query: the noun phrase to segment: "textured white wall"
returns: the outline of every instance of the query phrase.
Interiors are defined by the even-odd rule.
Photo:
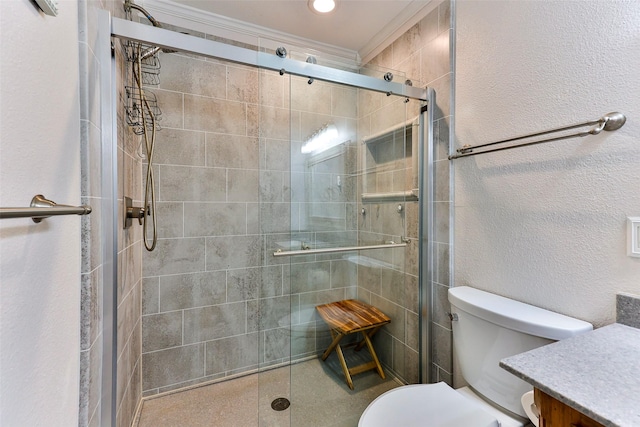
[[[640,259],[626,256],[626,216],[640,216],[640,1],[541,2],[537,1],[476,1],[458,0],[457,4],[456,93],[456,148],[464,144],[476,144],[598,118],[609,111],[620,111],[627,115],[627,123],[620,131],[577,140],[570,140],[455,160],[455,285],[469,285],[592,322],[597,326],[613,322],[615,318],[615,292],[622,291],[640,294]]]
[[[3,427],[26,426],[74,426],[78,424],[80,263],[80,218],[75,215],[48,219],[37,225],[29,219],[0,220],[0,423]],[[78,10],[76,1],[60,1],[58,18],[46,17],[37,11],[30,0],[1,0],[0,9],[0,206],[28,206],[33,195],[40,193],[62,204],[80,204],[80,155],[78,73]]]

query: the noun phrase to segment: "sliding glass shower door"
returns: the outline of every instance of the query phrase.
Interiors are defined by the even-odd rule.
[[[269,336],[279,334],[278,348],[290,360],[288,389],[289,419],[291,426],[354,426],[367,405],[381,393],[402,383],[418,382],[419,345],[417,247],[418,210],[417,199],[417,156],[417,114],[420,103],[391,95],[300,77],[290,77],[289,103],[290,137],[287,155],[271,156],[276,141],[264,140],[265,157],[286,170],[276,174],[268,160],[261,174],[261,186],[272,188],[283,180],[282,200],[261,200],[261,211],[269,214],[260,221],[271,218],[272,235],[266,237],[266,262],[282,266],[288,292],[288,313],[265,329],[265,354],[269,354]],[[333,341],[329,328],[317,313],[316,306],[347,299],[356,299],[374,306],[392,319],[373,337],[374,346],[387,378],[381,378],[375,370],[353,375],[354,390],[349,388],[335,351],[323,361],[320,357]],[[371,357],[366,347],[358,352],[347,344],[363,338],[359,333],[343,339],[345,363],[351,368],[370,361]],[[279,402],[267,384],[265,371],[260,380],[262,400]],[[382,79],[387,70],[365,71]],[[262,304],[260,312],[271,313],[273,307]],[[269,414],[261,413],[261,419],[268,425]],[[374,245],[388,246],[380,249],[365,249]],[[291,251],[303,253],[289,256],[282,254]],[[323,249],[334,249],[338,252],[325,253]]]
[[[131,303],[117,306],[119,363],[132,365],[133,379],[119,378],[120,390],[141,378],[141,395],[147,399],[235,381],[238,401],[226,409],[243,418],[242,425],[305,426],[355,425],[364,408],[381,393],[400,384],[419,382],[418,202],[417,119],[421,101],[260,68],[260,54],[268,50],[250,46],[241,52],[245,58],[256,54],[255,66],[196,54],[185,34],[175,34],[187,52],[162,53],[160,80],[145,84],[143,90],[152,93],[162,113],[154,161],[158,237],[157,248],[129,261],[122,255],[120,279],[124,284],[130,272],[140,268],[143,277],[133,290],[118,289]],[[354,298],[376,307],[392,319],[373,337],[373,345],[384,368],[385,379],[374,370],[353,375],[353,389],[349,388],[335,352],[320,360],[333,338],[329,329],[317,313],[317,305]],[[126,168],[128,163],[148,165],[137,150],[141,140],[130,130],[121,132],[120,188],[134,188],[134,204],[142,204],[140,174]],[[345,349],[346,364],[352,368],[371,358],[366,347],[359,351]],[[226,393],[209,400],[203,411],[221,414],[216,405],[232,397]],[[135,226],[117,237],[123,245],[141,236]],[[390,70],[361,71],[382,81]],[[309,63],[308,56],[292,53],[289,57]],[[354,334],[340,344],[347,344],[361,338]],[[405,82],[406,77],[394,72],[396,81]],[[151,29],[141,29],[141,39]]]

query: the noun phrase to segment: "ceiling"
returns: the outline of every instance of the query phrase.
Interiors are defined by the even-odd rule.
[[[399,35],[400,30],[404,31],[414,24],[433,8],[430,4],[432,0],[337,0],[337,7],[333,12],[323,15],[310,11],[306,0],[170,0],[174,5],[209,16],[226,17],[236,25],[249,24],[253,27],[261,27],[276,32],[354,52],[362,58],[381,51],[386,40]]]

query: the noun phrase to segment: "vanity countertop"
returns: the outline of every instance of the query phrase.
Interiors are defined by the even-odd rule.
[[[607,426],[632,427],[640,427],[640,329],[615,323],[590,332],[504,359],[500,363],[501,367],[531,384],[545,393]]]

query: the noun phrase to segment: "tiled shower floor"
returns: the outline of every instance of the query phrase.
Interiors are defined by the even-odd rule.
[[[355,375],[353,379],[355,390],[347,388],[334,352],[325,363],[318,358],[293,365],[235,379],[146,400],[143,404],[137,427],[198,427],[202,426],[235,427],[356,427],[361,414],[369,403],[384,392],[401,385],[397,380],[390,378],[383,380],[373,371]],[[292,394],[292,405],[286,410],[278,412],[271,409],[271,402],[278,397],[290,398]]]

